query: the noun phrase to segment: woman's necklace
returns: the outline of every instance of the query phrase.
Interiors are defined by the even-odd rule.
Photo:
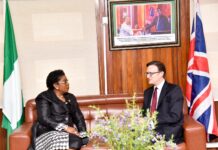
[[[57,95],[57,96],[60,100],[66,104],[68,103],[64,97],[63,95]]]
[[[67,104],[71,101],[67,100],[66,99],[64,96],[65,95],[59,94],[56,93],[56,95],[58,98],[60,100],[66,104]]]
[[[64,99],[64,96],[62,95],[57,95],[60,99]]]

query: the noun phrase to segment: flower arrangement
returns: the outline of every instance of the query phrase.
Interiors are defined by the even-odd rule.
[[[157,112],[155,112],[151,115],[149,111],[146,112],[146,117],[143,118],[142,111],[136,104],[136,98],[135,93],[131,101],[126,100],[126,105],[127,109],[121,112],[121,114],[117,115],[106,116],[99,108],[94,106],[89,106],[94,109],[98,111],[98,116],[96,119],[96,123],[94,128],[90,136],[92,140],[96,139],[100,140],[104,142],[113,150],[161,150],[166,149],[167,146],[172,148],[176,145],[171,141],[173,140],[166,141],[164,136],[157,133],[155,130],[157,123],[156,115],[157,117]],[[99,143],[95,143],[96,146]]]

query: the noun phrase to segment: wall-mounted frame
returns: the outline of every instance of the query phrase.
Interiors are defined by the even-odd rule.
[[[179,17],[179,6],[180,0],[108,0],[108,9],[109,31],[109,36],[110,50],[134,49],[143,48],[151,48],[161,47],[180,46],[180,40]]]

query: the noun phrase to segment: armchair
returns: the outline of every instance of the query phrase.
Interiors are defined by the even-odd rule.
[[[87,128],[90,132],[94,125],[94,121],[96,112],[88,107],[89,105],[93,105],[93,104],[100,107],[102,111],[110,115],[111,114],[117,114],[119,113],[126,108],[125,99],[131,99],[131,96],[118,96],[114,95],[116,96],[100,96],[82,97],[78,98],[78,102],[79,104],[86,121]],[[204,126],[203,126],[188,115],[184,112],[184,142],[178,145],[178,150],[206,150],[206,138]],[[16,129],[13,134],[10,135],[10,150],[15,150],[17,149],[17,145],[19,145],[20,149],[18,150],[27,150],[28,147],[31,141],[31,128],[33,124],[37,117],[36,111],[35,100],[33,99],[29,100],[26,104],[25,111],[25,121],[20,128]],[[88,145],[87,146],[82,148],[82,150],[90,150],[94,149],[91,142],[90,141]],[[136,103],[141,106],[142,106],[143,102],[143,97],[137,97],[137,99]],[[108,148],[104,145],[100,144],[99,150],[105,150]]]

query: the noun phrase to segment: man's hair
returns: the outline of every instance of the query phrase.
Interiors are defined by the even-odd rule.
[[[47,77],[46,82],[47,88],[51,90],[55,89],[54,88],[53,84],[58,82],[60,79],[60,77],[65,75],[64,71],[62,70],[55,70],[51,72],[50,72]]]
[[[157,70],[161,72],[162,70],[164,73],[163,77],[165,77],[166,73],[166,69],[164,64],[162,62],[158,61],[152,61],[146,64],[147,67],[153,65],[154,65],[159,69]]]

